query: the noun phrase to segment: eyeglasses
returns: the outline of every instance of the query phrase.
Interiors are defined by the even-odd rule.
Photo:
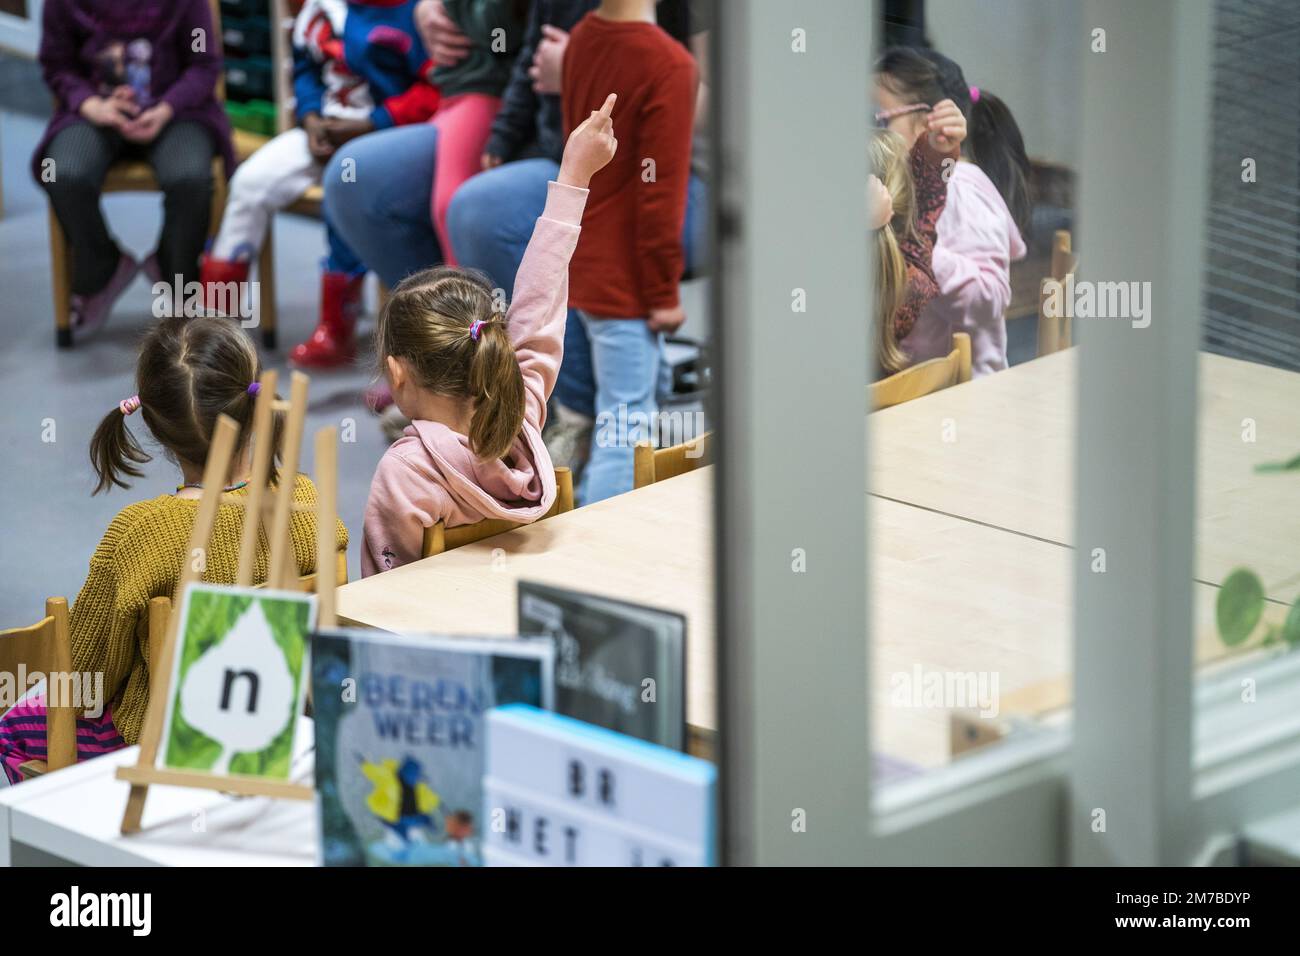
[[[892,120],[897,117],[923,111],[928,112],[931,108],[928,104],[922,103],[910,104],[876,112],[874,116],[877,128],[887,128]]]

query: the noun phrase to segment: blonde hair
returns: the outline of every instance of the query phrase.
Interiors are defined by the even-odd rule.
[[[909,165],[909,152],[905,139],[888,129],[873,130],[868,146],[870,172],[879,178],[891,196],[893,215],[889,223],[875,231],[873,254],[876,263],[874,320],[876,327],[876,360],[886,373],[896,372],[907,366],[908,358],[895,337],[894,318],[907,296],[907,265],[901,250],[900,238],[915,237],[916,197]]]
[[[377,322],[377,356],[382,374],[388,355],[406,361],[417,385],[439,395],[468,400],[473,408],[469,436],[471,448],[482,461],[506,456],[519,434],[524,418],[524,387],[513,344],[508,335],[504,312],[497,309],[492,286],[484,275],[472,270],[440,266],[408,276],[394,288]]]

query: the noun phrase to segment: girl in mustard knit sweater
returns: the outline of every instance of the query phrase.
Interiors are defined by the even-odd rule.
[[[253,343],[238,326],[223,318],[178,318],[161,320],[143,340],[136,373],[138,392],[108,413],[91,439],[90,456],[98,476],[97,494],[115,485],[128,488],[126,476],[141,477],[139,465],[151,459],[127,429],[127,418],[139,410],[149,431],[182,473],[182,482],[173,493],[128,505],[112,521],[91,558],[89,575],[70,613],[73,672],[92,675],[92,687],[102,673],[102,700],[76,702],[86,710],[76,723],[79,760],[138,742],[149,694],[147,604],[152,597],[174,595],[201,493],[202,472],[218,414],[227,414],[240,425],[240,440],[225,490],[239,495],[250,481],[251,449],[249,441],[260,365]],[[0,719],[0,762],[10,783],[19,781],[18,765],[45,756],[45,695],[31,694]],[[236,576],[243,508],[221,505],[205,560],[204,581],[232,584]],[[294,511],[290,535],[300,574],[315,571],[316,531],[314,514]],[[297,475],[293,499],[299,504],[314,505],[316,490],[309,478]],[[265,531],[259,543],[255,580],[264,580],[268,571]],[[339,550],[347,549],[347,531],[340,521],[335,530]],[[279,420],[273,437],[279,447]]]

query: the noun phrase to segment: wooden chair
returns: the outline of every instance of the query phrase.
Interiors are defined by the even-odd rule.
[[[44,619],[31,626],[0,631],[0,672],[15,675],[22,669],[29,673],[39,672],[47,675],[46,690],[47,705],[52,701],[50,676],[71,674],[72,665],[68,604],[65,598],[53,597],[46,600]],[[20,765],[19,771],[25,779],[70,766],[76,762],[76,702],[64,702],[64,706],[47,707],[46,760],[29,760]]]
[[[145,623],[151,662],[159,660],[163,641],[166,635],[172,607],[171,599],[165,595],[149,599]],[[298,577],[295,589],[306,593],[315,592],[316,583],[316,573]],[[348,575],[346,552],[340,551],[337,558],[337,580],[340,586],[347,583]],[[267,586],[263,583],[254,586],[260,588]]]
[[[1043,279],[1040,285],[1037,332],[1037,353],[1039,357],[1070,347],[1072,343],[1072,326],[1068,308],[1062,316],[1048,316],[1046,308],[1048,293],[1048,282],[1063,283],[1076,271],[1078,259],[1073,255],[1071,234],[1065,230],[1058,230],[1054,233],[1051,257],[1050,276]]]
[[[971,342],[968,333],[953,333],[953,350],[948,355],[923,362],[867,386],[869,410],[880,410],[959,384],[970,381],[972,373]]]
[[[71,278],[70,273],[70,247],[51,206],[48,213],[54,312],[57,345],[63,349],[73,345],[70,318]],[[160,188],[149,164],[141,160],[121,160],[110,166],[100,194],[118,192],[159,192]],[[212,162],[213,191],[209,227],[209,237],[215,236],[219,228],[226,200],[227,188],[223,159],[217,155]],[[210,0],[213,26],[213,42],[219,43],[222,32],[219,0]],[[224,102],[225,94],[224,77],[219,77],[216,88],[217,101]],[[269,329],[263,326],[263,339],[274,345],[274,326]],[[163,277],[166,282],[172,277]]]
[[[634,488],[638,489],[654,483],[684,474],[713,462],[713,451],[710,432],[706,432],[695,439],[669,448],[655,449],[649,441],[638,442],[634,448]]]
[[[425,529],[421,556],[428,557],[458,548],[521,527],[522,523],[499,519],[485,519],[478,522],[453,528],[445,528],[441,521]],[[565,467],[555,467],[556,498],[554,504],[538,521],[571,511],[574,507],[574,493],[571,469]]]

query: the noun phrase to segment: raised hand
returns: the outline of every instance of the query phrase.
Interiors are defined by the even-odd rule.
[[[612,112],[617,98],[616,94],[610,93],[599,110],[593,112],[570,134],[566,143],[557,182],[586,189],[592,176],[610,162],[616,153],[617,145],[612,122]]]
[[[934,106],[926,118],[926,125],[929,144],[935,152],[947,155],[957,150],[966,137],[967,129],[966,119],[952,100],[945,99]]]

